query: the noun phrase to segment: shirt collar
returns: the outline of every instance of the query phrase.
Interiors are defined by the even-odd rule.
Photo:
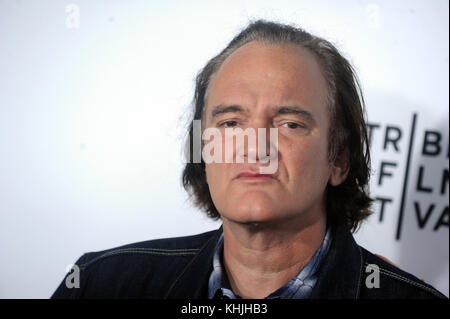
[[[332,238],[330,228],[329,226],[321,245],[309,262],[300,272],[285,285],[269,295],[266,299],[274,299],[278,298],[285,299],[305,299],[309,298],[317,280],[319,266],[326,255],[330,246]],[[224,269],[221,262],[221,258],[223,255],[223,232],[218,241],[214,251],[213,262],[213,269],[209,277],[208,292],[208,296],[210,299],[215,298],[222,298],[237,299],[237,296],[233,293],[231,289],[226,286],[224,282]]]

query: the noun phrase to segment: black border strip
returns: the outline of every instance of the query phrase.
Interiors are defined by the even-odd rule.
[[[405,204],[406,195],[408,183],[409,171],[412,151],[414,140],[415,131],[416,127],[417,113],[413,113],[413,117],[412,121],[408,152],[406,165],[405,176],[403,186],[401,201],[398,221],[397,228],[396,236],[396,240],[400,240],[401,234],[403,220]]]

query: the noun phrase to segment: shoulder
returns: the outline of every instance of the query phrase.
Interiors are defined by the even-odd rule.
[[[77,260],[75,264],[79,268],[80,280],[79,289],[67,289],[64,284],[64,279],[52,297],[57,298],[162,298],[160,294],[167,290],[172,282],[212,238],[217,234],[217,230],[191,236],[158,239],[133,243],[101,251],[86,253]]]
[[[195,235],[179,237],[157,239],[133,243],[97,252],[91,252],[84,254],[77,264],[81,269],[84,269],[95,266],[96,263],[105,262],[113,263],[122,259],[138,258],[147,259],[151,259],[154,257],[187,257],[194,255],[200,251],[202,247],[217,231],[215,230]]]
[[[399,268],[361,247],[361,251],[363,259],[363,272],[364,270],[361,294],[361,298],[375,298],[390,299],[388,298],[404,299],[415,298],[413,299],[447,298],[433,287],[411,274]]]

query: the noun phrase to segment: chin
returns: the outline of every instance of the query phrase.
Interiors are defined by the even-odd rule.
[[[231,213],[224,215],[229,219],[236,222],[241,223],[258,223],[267,222],[276,219],[280,217],[279,208],[274,201],[266,195],[262,194],[256,194],[246,194],[241,197],[239,201],[230,205],[226,210]]]

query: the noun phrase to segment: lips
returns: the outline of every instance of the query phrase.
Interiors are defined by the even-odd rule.
[[[237,176],[236,179],[245,180],[258,180],[273,179],[276,177],[272,174],[260,174],[255,172],[245,171],[244,172],[240,172]]]

